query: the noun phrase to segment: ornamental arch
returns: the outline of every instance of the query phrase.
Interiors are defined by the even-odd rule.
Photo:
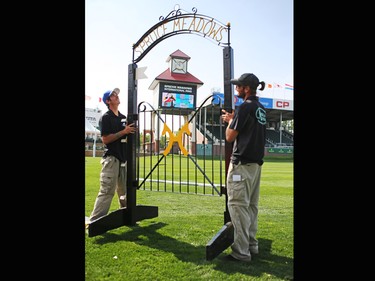
[[[182,155],[193,162],[193,166],[198,172],[203,174],[204,179],[212,187],[211,192],[221,195],[226,195],[225,180],[220,180],[219,186],[214,183],[214,179],[206,173],[206,167],[201,166],[185,147],[183,134],[190,134],[189,123],[200,124],[196,120],[203,117],[203,107],[209,99],[214,100],[214,95],[209,97],[200,105],[181,123],[176,134],[166,126],[161,113],[145,101],[138,104],[137,95],[138,97],[137,65],[153,48],[161,42],[173,36],[190,34],[199,36],[206,40],[210,40],[223,49],[223,78],[224,100],[220,107],[230,112],[234,109],[232,87],[230,81],[233,77],[233,50],[230,45],[230,23],[224,24],[212,17],[197,13],[197,9],[193,7],[191,12],[186,12],[177,6],[166,16],[159,17],[159,21],[143,34],[140,38],[132,47],[132,62],[128,66],[128,106],[127,123],[135,123],[137,128],[141,116],[145,111],[146,105],[149,106],[149,111],[156,115],[164,125],[162,130],[169,133],[169,138],[173,143],[169,150],[160,154],[157,160],[149,165],[149,173],[143,173],[143,179],[139,179],[139,149],[140,139],[139,134],[129,135],[127,139],[128,148],[127,153],[127,207],[113,212],[89,225],[88,236],[94,236],[124,225],[135,225],[137,221],[158,216],[158,206],[145,206],[136,204],[136,192],[148,179],[152,184],[151,176],[163,159],[167,157],[177,143]],[[210,260],[217,256],[233,242],[233,231],[227,206],[224,215],[224,226],[214,238],[209,243],[206,248],[206,258]],[[228,168],[231,149],[231,145],[224,140],[223,146],[225,159],[225,175]],[[154,131],[146,129],[143,134],[150,134],[150,143],[147,149],[151,157],[153,153]],[[178,111],[173,114],[179,116]],[[212,170],[217,169],[211,165]],[[193,127],[199,129],[199,125]],[[188,181],[194,181],[193,177]]]

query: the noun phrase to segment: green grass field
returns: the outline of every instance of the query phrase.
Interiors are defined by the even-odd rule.
[[[224,225],[225,196],[169,192],[138,189],[137,194],[137,204],[141,205],[158,206],[158,217],[139,221],[136,226],[123,226],[94,237],[85,237],[85,280],[248,280],[293,280],[294,239],[293,222],[293,159],[277,158],[266,158],[262,171],[261,190],[259,208],[259,217],[258,236],[260,253],[254,256],[250,264],[226,261],[221,258],[230,252],[230,247],[212,261],[206,261],[206,245]],[[85,216],[89,216],[94,204],[95,198],[99,189],[100,157],[85,157]],[[116,196],[111,204],[111,211],[118,209]],[[181,173],[182,180],[186,173]]]

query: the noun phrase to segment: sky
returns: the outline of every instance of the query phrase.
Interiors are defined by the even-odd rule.
[[[229,22],[231,26],[230,35],[230,40],[233,51],[233,75],[235,79],[243,73],[253,73],[262,81],[273,86],[282,85],[278,90],[265,89],[264,93],[258,91],[258,96],[277,95],[283,95],[283,99],[293,99],[293,91],[284,90],[285,84],[293,85],[293,0],[235,0],[231,1],[215,0],[135,0],[85,0],[85,108],[98,108],[105,112],[108,108],[99,100],[107,90],[111,90],[116,87],[120,89],[120,102],[119,109],[123,114],[127,115],[128,65],[132,63],[133,45],[153,26],[158,23],[161,16],[165,17],[174,10],[176,4],[185,13],[192,13],[193,8],[197,8],[197,13],[211,17],[225,25]],[[137,63],[138,68],[147,67],[145,73],[147,79],[138,79],[138,103],[145,101],[150,102],[153,91],[148,89],[156,77],[167,69],[169,65],[166,61],[170,54],[179,49],[191,58],[188,63],[188,71],[205,84],[197,89],[197,105],[214,90],[223,93],[223,47],[219,46],[208,39],[194,34],[181,34],[167,38],[151,49],[146,56]]]

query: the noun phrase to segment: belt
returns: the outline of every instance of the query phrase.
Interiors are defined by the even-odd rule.
[[[238,165],[242,165],[251,164],[249,162],[245,162],[238,160],[237,161],[233,161],[233,164]]]
[[[239,165],[246,165],[257,164],[261,166],[263,163],[263,161],[257,162],[259,163],[253,162],[243,162],[239,161],[238,164]]]

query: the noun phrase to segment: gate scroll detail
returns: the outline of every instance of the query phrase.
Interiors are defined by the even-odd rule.
[[[191,133],[188,126],[189,126],[189,123],[185,123],[180,130],[177,135],[174,135],[170,128],[168,127],[166,123],[164,123],[162,134],[163,135],[165,135],[167,132],[169,135],[169,140],[167,148],[164,150],[163,155],[166,156],[167,156],[171,149],[174,142],[177,142],[180,149],[182,153],[186,156],[188,155],[188,152],[183,145],[182,140],[183,134],[191,135]]]

